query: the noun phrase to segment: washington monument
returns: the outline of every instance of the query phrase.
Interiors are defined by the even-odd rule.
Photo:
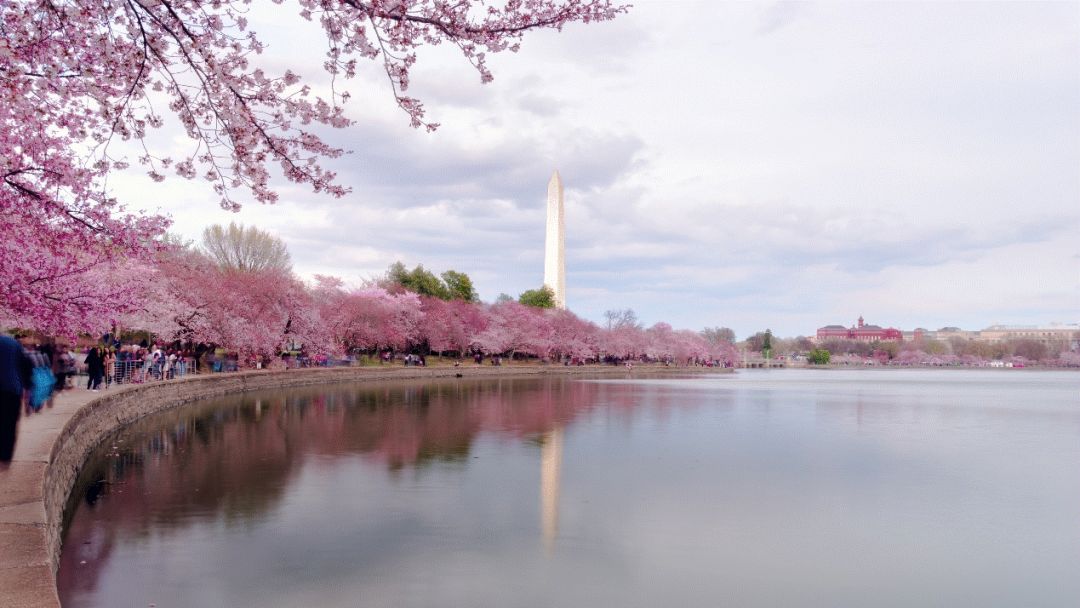
[[[544,280],[544,285],[550,288],[554,294],[555,307],[559,309],[565,309],[565,264],[564,241],[564,211],[563,188],[560,176],[556,169],[549,182],[547,193],[547,211]]]

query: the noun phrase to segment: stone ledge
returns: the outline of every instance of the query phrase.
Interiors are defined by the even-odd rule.
[[[60,605],[55,585],[55,577],[51,568],[47,563],[38,565],[4,569],[0,569],[0,587],[3,591],[3,605],[8,608],[53,608]]]
[[[404,368],[400,367],[360,367],[246,372],[204,375],[162,382],[113,388],[98,393],[77,389],[58,395],[54,408],[21,420],[14,461],[8,469],[0,469],[0,605],[7,607],[59,607],[55,575],[60,553],[64,510],[78,474],[88,456],[104,436],[147,415],[200,400],[249,391],[347,382],[439,378],[521,377],[543,375],[626,375],[628,371],[622,367],[600,366],[570,367],[552,366],[467,367]],[[634,372],[679,374],[732,372],[728,369],[676,368],[641,366]]]

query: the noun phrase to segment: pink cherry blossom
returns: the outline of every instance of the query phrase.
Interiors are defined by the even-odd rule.
[[[109,195],[107,176],[134,165],[156,182],[171,177],[203,181],[225,209],[238,209],[237,189],[264,203],[275,203],[279,194],[269,185],[272,170],[315,191],[341,197],[349,191],[323,163],[344,153],[318,136],[319,129],[348,127],[343,106],[350,94],[339,86],[355,75],[359,59],[374,60],[384,68],[393,97],[414,126],[437,127],[426,120],[423,103],[407,95],[411,71],[422,46],[445,44],[456,48],[486,82],[493,78],[486,61],[492,53],[517,50],[526,31],[611,19],[627,9],[608,0],[511,0],[491,6],[477,0],[297,0],[301,16],[320,25],[329,48],[324,66],[332,81],[328,99],[313,95],[294,69],[269,72],[258,63],[266,44],[248,27],[252,0],[137,0],[9,0],[0,3],[0,228],[0,318],[1,322],[54,331],[87,330],[112,308],[122,305],[90,271],[104,272],[124,261],[150,262],[170,221],[157,215],[132,209]],[[189,151],[174,159],[150,148],[149,133],[174,120],[192,140]],[[117,156],[115,142],[130,142],[143,151],[134,159]],[[259,11],[282,11],[282,7],[259,4]]]

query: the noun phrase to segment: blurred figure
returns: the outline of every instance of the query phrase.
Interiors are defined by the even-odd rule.
[[[140,381],[145,382],[149,381],[151,378],[151,369],[153,361],[150,351],[144,349],[139,351],[142,364],[140,376]]]
[[[68,381],[75,371],[75,361],[64,344],[59,344],[54,347],[52,355],[52,370],[56,381],[54,389],[54,393],[62,392],[68,388]]]
[[[52,370],[52,363],[46,349],[34,343],[28,343],[24,351],[25,356],[29,358],[31,367],[29,384],[24,383],[24,390],[29,392],[26,408],[27,414],[39,412],[46,403],[52,408],[54,391],[56,380]]]
[[[103,351],[102,362],[103,370],[103,374],[106,390],[114,381],[114,377],[116,357],[111,348],[106,347]]]
[[[17,427],[24,391],[29,386],[30,362],[26,356],[22,347],[15,339],[7,335],[0,335],[0,469],[7,468],[12,459],[17,435]]]

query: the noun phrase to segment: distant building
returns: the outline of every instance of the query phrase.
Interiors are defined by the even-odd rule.
[[[913,330],[906,330],[902,331],[902,339],[905,341],[911,341],[920,340],[928,337],[928,330],[924,328],[917,328]]]
[[[867,342],[882,341],[909,341],[932,340],[948,341],[957,339],[984,342],[1003,342],[1017,340],[1033,340],[1052,348],[1062,347],[1072,350],[1080,349],[1080,324],[1020,325],[994,325],[980,331],[972,331],[950,326],[934,330],[922,328],[906,331],[865,324],[861,315],[856,324],[850,327],[839,325],[829,325],[818,329],[816,333],[816,341],[833,340],[854,340]]]
[[[1016,340],[1032,340],[1037,341],[1049,347],[1065,347],[1071,349],[1080,348],[1080,324],[1052,324],[1047,326],[1025,325],[994,325],[980,331],[963,330],[956,327],[944,327],[937,330],[928,330],[923,328],[902,332],[905,340],[935,340],[946,341],[957,339],[984,342],[1002,342]]]
[[[1054,324],[1047,326],[1021,325],[994,325],[980,331],[976,340],[992,342],[1015,340],[1034,340],[1048,346],[1054,346],[1065,345],[1069,348],[1077,348],[1080,344],[1080,325],[1074,324]]]
[[[817,342],[833,339],[862,341],[866,342],[883,341],[903,341],[903,333],[897,328],[883,328],[877,325],[866,325],[862,316],[857,319],[857,324],[849,328],[839,325],[829,325],[818,329],[816,335]]]
[[[921,339],[946,341],[955,338],[966,340],[976,340],[980,339],[980,332],[963,330],[957,327],[942,327],[935,331],[922,328],[918,328],[911,332],[914,336],[910,339],[919,340]],[[907,336],[907,332],[905,332],[905,339]]]

